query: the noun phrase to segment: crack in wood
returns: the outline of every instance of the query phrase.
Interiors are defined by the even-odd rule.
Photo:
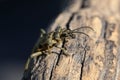
[[[107,26],[110,28],[107,28],[107,29],[106,33],[107,31],[106,38],[109,38],[112,34],[114,31],[116,25],[113,23],[107,23]]]
[[[116,69],[115,80],[119,79],[119,77],[120,71],[119,73],[120,69],[120,63],[119,65],[120,61],[120,44],[119,42],[118,50],[117,61],[118,59]],[[120,37],[119,36],[119,38],[120,38]]]
[[[50,76],[49,80],[52,80],[52,73],[53,75],[54,65],[51,70]]]
[[[45,76],[46,68],[44,68],[42,76],[42,80],[45,80]],[[46,66],[45,65],[45,67],[46,67]]]
[[[52,67],[50,75],[50,78],[48,79],[52,80],[53,73],[55,66],[56,68],[56,63],[58,62],[54,62],[57,60],[57,57],[54,61],[53,67]]]
[[[90,1],[88,0],[82,0],[82,3],[81,8],[88,8],[90,5]]]
[[[105,40],[106,40],[106,35],[107,25],[107,21],[106,21],[102,19],[102,26],[100,35],[97,41],[96,42],[97,45],[101,42]]]
[[[107,39],[105,46],[105,58],[104,67],[106,68],[105,75],[104,79],[108,80],[114,76],[110,76],[113,74],[110,70],[111,69],[112,71],[114,57],[113,53],[113,49],[115,44],[114,45],[114,41],[108,40]],[[114,71],[114,70],[113,69],[113,71]]]
[[[70,24],[76,14],[76,11],[74,14],[73,12],[67,23],[66,24],[66,28],[69,29],[70,29]]]
[[[37,77],[40,72],[42,76],[42,79],[46,78],[44,76],[45,75],[45,71],[46,71],[46,62],[45,61],[44,58],[42,58],[38,60],[38,63],[37,64],[39,64],[38,66],[37,65],[35,71],[31,72],[31,76],[32,76],[31,80],[35,80],[35,78],[39,78]],[[39,64],[40,63],[40,64]],[[42,72],[42,73],[41,73]]]
[[[109,28],[109,24],[106,20],[105,25],[106,26],[102,26],[105,28],[102,28],[101,34],[103,35],[101,37],[104,39],[105,43],[104,55],[105,57],[104,63],[104,67],[100,74],[101,74],[98,79],[100,80],[104,80],[105,79],[106,80],[111,79],[114,77],[111,75],[115,75],[109,70],[111,69],[112,71],[113,66],[113,62],[114,58],[113,49],[116,45],[115,45],[114,41],[110,40],[108,40],[108,34],[110,37],[111,35],[109,35],[109,32],[110,31],[108,31],[110,27]],[[103,30],[103,34],[102,32]],[[111,32],[111,34],[112,34],[112,33]],[[114,71],[114,70],[113,69],[113,71]]]
[[[87,44],[84,48],[84,52],[85,51],[83,56],[83,60],[81,64],[82,65],[81,68],[80,76],[80,80],[82,80],[83,72],[84,65],[86,56],[87,50],[86,51]]]
[[[70,28],[70,24],[74,17],[76,13],[72,13],[72,15],[71,16],[66,24],[66,28],[69,29]],[[59,56],[58,54],[58,59],[56,65],[58,65],[60,58],[61,53],[62,55],[62,51],[61,49]],[[66,42],[65,41],[65,38],[62,45],[62,47],[63,49]]]

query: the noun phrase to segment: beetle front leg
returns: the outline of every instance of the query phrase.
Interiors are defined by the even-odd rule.
[[[28,59],[25,65],[25,70],[27,70],[29,66],[30,62],[30,60],[42,54],[42,52],[38,52],[31,54],[31,55]]]

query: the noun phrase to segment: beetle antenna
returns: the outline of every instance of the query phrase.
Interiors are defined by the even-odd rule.
[[[94,31],[94,29],[88,26],[83,26],[85,27],[82,27],[72,30],[73,31],[80,29],[87,28],[92,29],[90,30]]]
[[[74,33],[78,33],[83,34],[89,37],[90,36],[83,32],[71,32]]]

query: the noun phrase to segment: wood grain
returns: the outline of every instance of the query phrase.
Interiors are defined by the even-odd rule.
[[[87,28],[79,30],[89,35],[89,37],[85,36],[86,35],[76,33],[76,38],[74,39],[70,39],[67,43],[63,43],[59,46],[67,49],[67,54],[69,54],[69,56],[64,55],[64,54],[61,50],[54,47],[53,50],[52,48],[53,53],[48,55],[41,55],[35,64],[32,64],[36,61],[31,61],[31,64],[28,71],[26,71],[24,75],[23,80],[120,80],[120,40],[119,42],[120,36],[120,26],[119,28],[120,22],[120,10],[119,12],[120,7],[119,5],[120,1],[118,0],[73,0],[74,2],[68,6],[66,6],[67,8],[62,12],[58,16],[50,26],[48,30],[49,32],[55,30],[56,26],[61,26],[64,28],[76,29],[85,26],[89,26],[91,27],[95,30],[93,31]]]

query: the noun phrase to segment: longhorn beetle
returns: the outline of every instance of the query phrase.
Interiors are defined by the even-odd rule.
[[[87,28],[93,31],[94,31],[93,28],[87,26],[78,28],[73,30],[64,28],[62,28],[59,26],[55,29],[56,30],[48,33],[47,34],[45,30],[41,29],[40,32],[41,32],[40,37],[38,40],[38,41],[35,45],[33,49],[32,53],[28,59],[28,60],[25,66],[25,70],[27,70],[31,59],[35,58],[36,57],[41,55],[42,54],[48,52],[46,53],[51,53],[51,48],[56,47],[60,49],[65,53],[66,53],[66,49],[59,47],[58,46],[61,42],[62,44],[64,40],[66,40],[66,42],[68,37],[73,38],[75,37],[75,33],[83,34],[89,37],[89,35],[83,32],[79,32],[78,30],[85,28]]]

